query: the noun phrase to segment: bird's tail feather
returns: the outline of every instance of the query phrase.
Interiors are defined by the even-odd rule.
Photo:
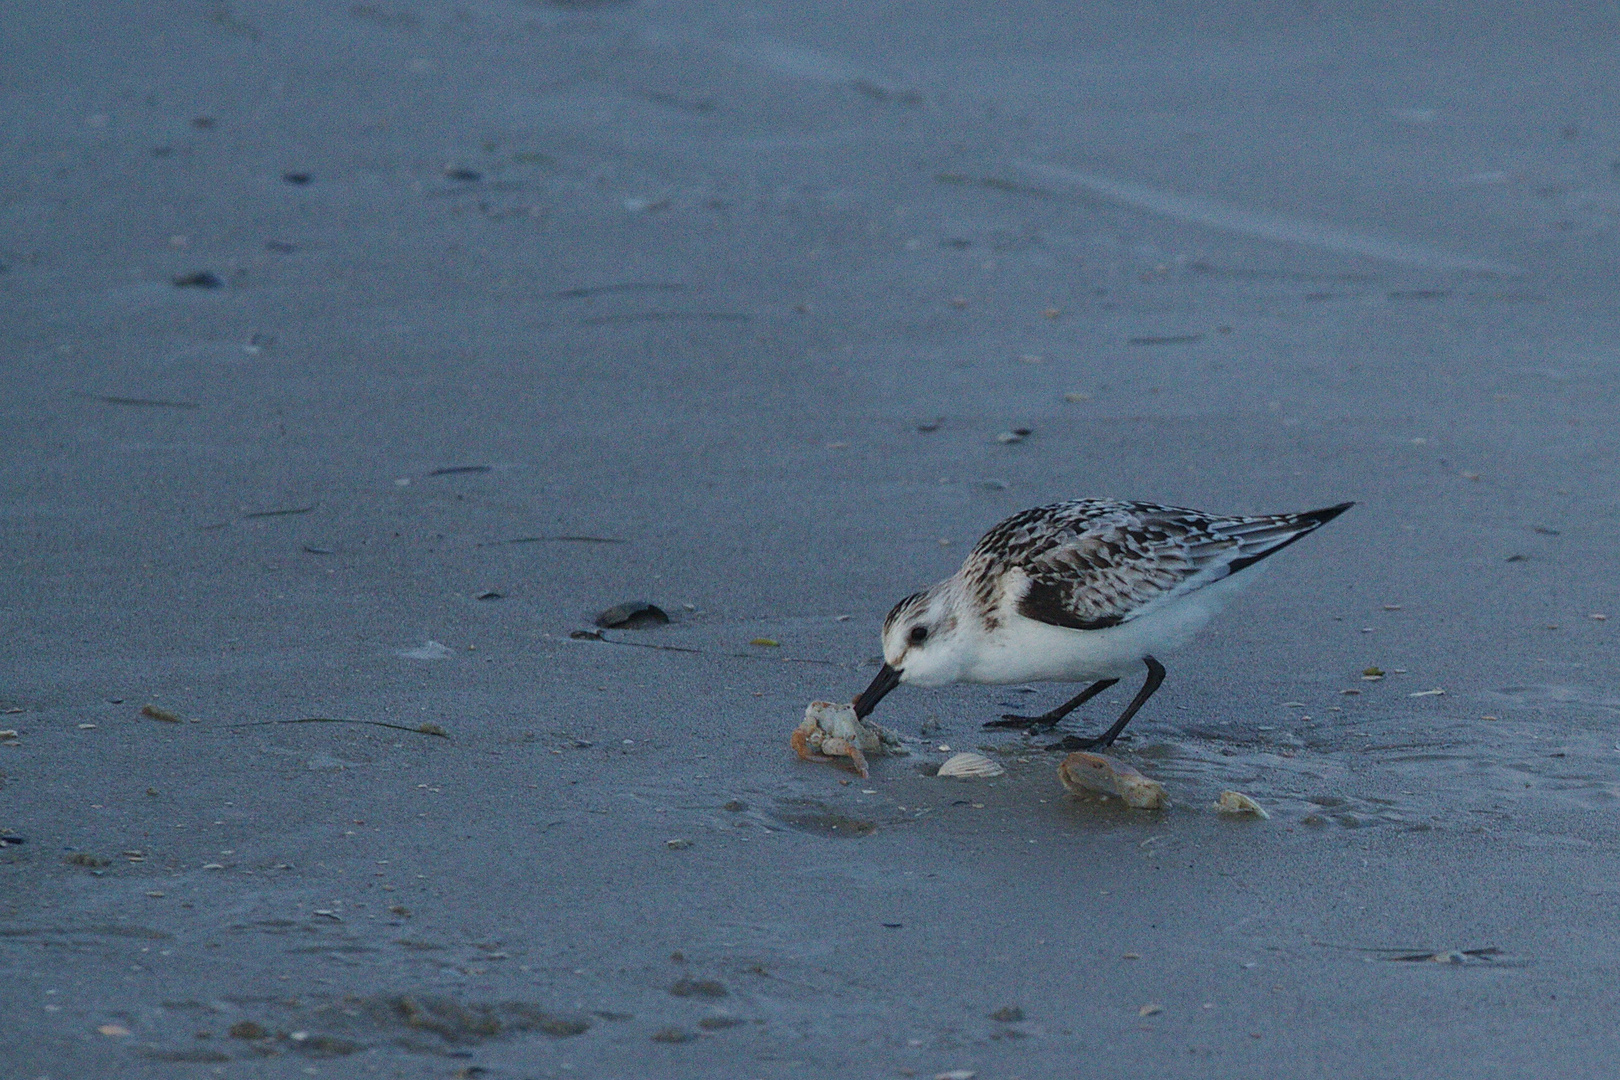
[[[1345,502],[1334,506],[1312,511],[1235,520],[1229,525],[1223,523],[1219,530],[1225,535],[1239,541],[1239,555],[1227,565],[1228,574],[1233,574],[1279,551],[1313,531],[1353,506],[1354,502]]]

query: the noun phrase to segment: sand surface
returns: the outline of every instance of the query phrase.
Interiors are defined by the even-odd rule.
[[[0,439],[0,834],[0,1073],[7,1077],[894,1077],[1607,1077],[1620,1050],[1620,746],[1617,300],[1620,271],[1620,26],[1589,4],[1526,15],[1495,5],[1060,4],[175,1],[11,4],[0,16]],[[951,572],[983,529],[1021,507],[1089,494],[1243,513],[1360,505],[1286,553],[1170,669],[1118,756],[1166,786],[1175,806],[1154,814],[1071,800],[1038,743],[980,722],[1061,701],[1068,686],[896,690],[874,716],[912,741],[912,756],[875,758],[870,782],[793,757],[786,740],[810,699],[847,700],[870,680],[881,618],[897,599]],[[573,639],[603,608],[637,599],[665,608],[670,625]],[[973,782],[927,776],[950,752],[984,749],[1009,772]],[[1136,689],[1124,681],[1065,727],[1096,731]],[[1255,796],[1268,822],[1215,813],[1223,789]]]

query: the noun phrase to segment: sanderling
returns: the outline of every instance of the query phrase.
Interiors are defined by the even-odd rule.
[[[1048,749],[1088,749],[1111,744],[1162,682],[1166,670],[1154,656],[1187,643],[1243,582],[1238,573],[1293,543],[1354,505],[1350,502],[1303,513],[1228,517],[1149,503],[1083,499],[1031,508],[1000,522],[982,537],[954,576],[898,602],[884,622],[884,664],[873,682],[853,702],[862,719],[898,684],[935,687],[957,682],[1000,684],[1039,681],[1092,682],[1085,690],[1051,711],[1036,717],[1007,715],[985,727],[1050,728],[1077,707],[1114,684],[1138,662],[1147,666],[1146,683],[1111,727],[1095,739],[1066,738]]]

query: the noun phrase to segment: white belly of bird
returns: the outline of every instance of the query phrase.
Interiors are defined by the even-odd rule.
[[[1233,593],[1243,586],[1235,576],[1190,594],[1170,604],[1119,625],[1097,630],[1073,630],[1013,615],[993,634],[980,637],[974,658],[960,677],[963,682],[997,684],[1040,681],[1090,681],[1132,674],[1145,656],[1171,652],[1190,641]]]

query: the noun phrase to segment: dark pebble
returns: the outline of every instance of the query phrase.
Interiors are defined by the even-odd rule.
[[[1025,1019],[1024,1011],[1020,1007],[1014,1006],[1004,1006],[990,1014],[990,1018],[996,1021],[1004,1023],[1012,1023],[1019,1022]]]
[[[732,1017],[717,1017],[704,1018],[698,1022],[698,1026],[704,1030],[710,1031],[723,1030],[742,1025],[745,1021]]]
[[[225,283],[219,276],[207,271],[196,271],[186,274],[175,275],[171,280],[174,286],[183,288],[190,287],[208,289],[217,289],[223,287]]]
[[[668,990],[671,995],[679,997],[699,997],[713,999],[728,997],[728,992],[724,985],[717,980],[682,978],[673,984]]]
[[[595,621],[598,626],[605,628],[619,628],[638,629],[653,625],[664,625],[670,622],[669,616],[661,609],[649,603],[641,601],[633,601],[619,604],[604,611],[598,615]]]
[[[676,1027],[666,1027],[658,1030],[651,1037],[652,1041],[663,1043],[677,1044],[690,1042],[695,1040],[699,1037],[694,1033],[686,1031]]]
[[[545,1016],[539,1021],[538,1026],[543,1033],[550,1036],[559,1038],[580,1035],[589,1030],[590,1026],[589,1022],[579,1018],[551,1016]]]
[[[286,183],[297,186],[304,186],[310,184],[313,179],[311,174],[304,172],[287,172],[282,175],[282,180]]]

